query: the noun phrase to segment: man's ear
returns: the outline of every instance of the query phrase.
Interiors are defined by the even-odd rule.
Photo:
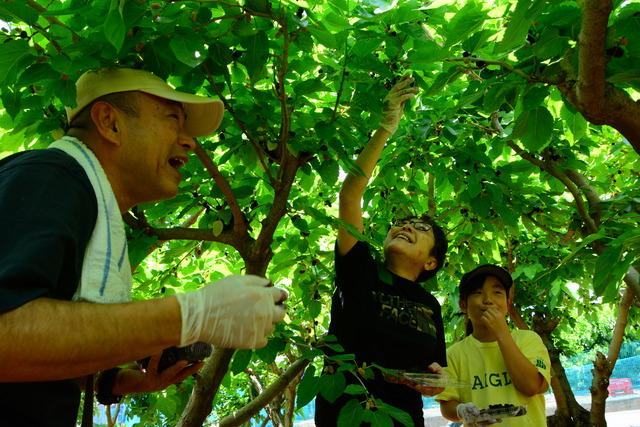
[[[106,102],[98,101],[93,104],[91,108],[91,118],[94,124],[96,130],[101,137],[108,142],[115,145],[120,145],[122,135],[121,131],[122,129],[120,117],[120,112],[112,105]]]

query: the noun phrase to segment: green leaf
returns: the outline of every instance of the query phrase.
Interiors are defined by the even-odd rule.
[[[4,15],[8,15],[12,16],[25,23],[31,25],[36,24],[38,19],[38,13],[35,9],[31,7],[23,0],[6,0],[0,4],[0,14]]]
[[[14,40],[0,44],[0,84],[4,83],[8,75],[9,75],[16,71],[16,67],[19,62],[30,55],[30,49],[27,41],[23,40]]]
[[[135,238],[128,241],[128,251],[129,259],[131,266],[135,268],[137,266],[144,260],[151,251],[151,248],[156,245],[158,241],[158,237],[156,236],[141,235],[140,237]]]
[[[217,64],[221,66],[225,66],[233,61],[232,55],[230,50],[228,46],[218,41],[212,42],[209,47],[209,58]]]
[[[468,53],[472,54],[478,50],[485,46],[489,38],[494,35],[494,31],[489,30],[485,30],[477,31],[473,33],[473,35],[462,42],[462,48]]]
[[[627,272],[630,265],[636,259],[633,257],[626,257],[624,263],[622,260],[624,249],[623,245],[609,245],[597,258],[593,282],[594,293],[598,296],[607,296],[606,300],[611,300],[611,294],[615,295],[624,276]]]
[[[155,403],[155,409],[166,416],[169,416],[175,413],[177,409],[176,401],[172,399],[161,395]]]
[[[622,234],[615,239],[611,244],[614,245],[623,245],[628,248],[636,244],[640,243],[640,229],[633,228],[627,231]]]
[[[439,93],[444,87],[456,79],[463,74],[463,70],[456,65],[455,66],[451,66],[447,69],[439,73],[431,86],[425,93],[426,96],[432,96]]]
[[[450,47],[463,40],[467,39],[469,35],[477,30],[484,21],[487,15],[482,10],[481,3],[474,1],[467,1],[464,6],[450,21],[446,27],[446,42],[445,47]]]
[[[293,89],[296,95],[300,96],[319,91],[327,90],[327,88],[320,80],[316,79],[305,80],[300,82],[293,85]]]
[[[259,349],[253,350],[258,358],[267,364],[273,363],[277,355],[285,348],[286,344],[282,339],[276,337],[269,340],[267,346]]]
[[[469,177],[468,184],[465,192],[465,196],[470,200],[474,199],[475,197],[479,195],[482,189],[480,180],[480,176],[474,175]]]
[[[348,19],[345,17],[333,12],[324,15],[323,22],[329,30],[335,33],[338,33],[345,30],[349,29],[350,25]]]
[[[330,402],[335,401],[344,391],[346,384],[345,376],[341,373],[335,373],[337,374],[325,375],[321,375],[319,382],[319,391],[322,396]]]
[[[485,194],[479,197],[475,197],[469,200],[469,204],[472,209],[481,217],[488,217],[490,208],[491,207],[490,200]]]
[[[363,34],[356,34],[354,35],[356,39],[354,44],[351,50],[357,57],[362,58],[371,54],[372,50],[373,51],[381,45],[382,41],[377,34],[372,35],[365,33]]]
[[[230,367],[230,371],[234,374],[238,374],[244,372],[247,367],[251,361],[253,354],[253,350],[237,350],[234,355]]]
[[[570,38],[560,36],[557,28],[550,27],[545,29],[533,46],[533,51],[536,56],[541,61],[553,58],[557,56],[561,56],[569,46]]]
[[[607,76],[606,80],[611,83],[617,84],[621,83],[625,83],[636,82],[640,81],[640,69],[628,69],[626,70],[622,70],[613,74]]]
[[[523,95],[523,110],[527,111],[532,110],[541,105],[549,95],[549,89],[545,86],[534,85],[530,87]]]
[[[307,302],[307,307],[309,315],[309,318],[314,319],[315,319],[321,314],[323,306],[321,302],[319,301],[314,301],[316,300]]]
[[[14,91],[10,88],[5,89],[0,96],[3,106],[12,119],[15,119],[16,115],[20,112],[20,101],[21,99],[20,94]]]
[[[520,45],[524,44],[526,39],[527,34],[531,25],[547,2],[547,0],[519,0],[513,13],[511,14],[507,28],[501,41],[496,45],[495,52],[497,54],[505,53]]]
[[[239,62],[245,66],[250,77],[254,81],[258,80],[262,73],[267,61],[269,52],[268,50],[269,42],[267,35],[264,31],[260,31],[252,36],[242,39],[241,45],[246,49],[246,52],[240,57]]]
[[[323,45],[328,48],[333,49],[337,49],[340,47],[337,41],[336,36],[331,33],[322,25],[315,24],[317,25],[310,25],[307,30],[316,38],[319,44]]]
[[[347,402],[342,408],[338,416],[338,420],[337,427],[347,427],[360,426],[363,419],[364,410],[358,400],[352,399]]]
[[[363,417],[363,420],[369,422],[371,425],[371,427],[393,427],[393,421],[391,417],[386,413],[380,410],[375,411],[366,411]]]
[[[245,7],[250,10],[258,12],[263,14],[267,14],[271,13],[271,2],[268,0],[246,0]]]
[[[484,97],[483,104],[484,111],[493,112],[500,109],[503,104],[515,104],[512,100],[516,99],[521,89],[521,87],[512,82],[501,83],[490,86]]]
[[[345,388],[344,392],[345,394],[356,395],[365,394],[367,390],[361,385],[359,384],[350,384]]]
[[[176,58],[184,64],[192,68],[196,67],[206,60],[208,51],[205,46],[202,38],[194,34],[188,35],[184,34],[177,37],[172,38],[169,45]]]
[[[214,236],[219,237],[222,232],[224,228],[224,222],[220,220],[215,220],[211,226],[211,230]]]
[[[552,135],[554,120],[548,110],[544,106],[539,106],[532,110],[524,110],[517,119],[512,133],[512,137],[520,139],[528,150],[534,152],[538,152],[544,148],[548,143]]]
[[[575,259],[579,253],[582,250],[593,242],[600,239],[604,238],[604,231],[601,230],[597,233],[591,234],[584,238],[577,247],[573,249],[571,253],[561,260],[559,264],[556,267],[556,269],[565,266]],[[550,269],[549,271],[545,272],[537,278],[538,282],[540,280],[552,272]]]
[[[407,53],[408,60],[415,65],[430,65],[445,58],[448,54],[448,50],[441,47],[435,42],[431,40],[427,40],[416,46]]]
[[[112,0],[110,9],[105,21],[103,29],[106,38],[113,47],[119,52],[123,44],[126,30],[121,10],[118,6],[118,0]]]
[[[321,177],[324,184],[329,185],[335,185],[339,177],[339,165],[334,159],[330,159],[324,161],[316,168]]]
[[[56,72],[48,63],[35,63],[26,68],[19,78],[17,84],[25,86],[36,84],[41,84],[48,81],[58,79],[60,78],[60,73]]]
[[[381,411],[387,414],[398,421],[402,424],[407,427],[411,427],[414,425],[413,420],[410,415],[406,412],[393,406],[378,400],[376,403]]]
[[[299,409],[305,406],[318,394],[320,382],[320,377],[315,375],[316,369],[314,365],[309,365],[306,369],[297,388],[296,403],[296,409]]]
[[[309,226],[307,221],[299,216],[293,216],[292,221],[293,225],[298,229],[303,232],[309,232]]]
[[[353,353],[347,353],[345,354],[340,354],[328,355],[327,357],[329,360],[341,362],[339,361],[354,361],[355,357]],[[328,347],[336,351],[337,351],[338,347],[334,345],[331,345],[327,344],[327,348]]]
[[[574,141],[577,141],[582,138],[586,134],[588,123],[581,113],[577,112],[573,113],[567,108],[564,103],[560,111],[560,115],[564,122],[569,128],[573,136]]]

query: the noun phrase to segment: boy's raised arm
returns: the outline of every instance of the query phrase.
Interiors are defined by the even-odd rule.
[[[341,220],[353,226],[359,231],[363,232],[362,210],[361,203],[363,195],[369,180],[386,142],[395,131],[402,116],[405,102],[418,92],[418,88],[409,86],[414,80],[409,75],[399,80],[391,89],[384,100],[383,117],[379,127],[358,157],[355,163],[362,171],[362,175],[349,172],[339,193],[339,216]],[[344,228],[340,227],[338,233],[337,245],[339,254],[344,256],[355,244],[357,239]]]

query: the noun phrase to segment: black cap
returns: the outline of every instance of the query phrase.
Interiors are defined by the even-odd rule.
[[[494,276],[502,283],[506,291],[509,291],[513,283],[510,273],[505,269],[499,266],[491,264],[486,264],[478,267],[471,271],[464,274],[461,279],[459,287],[459,291],[460,295],[464,295],[470,291],[470,287],[477,283],[477,279],[483,279],[488,276]]]

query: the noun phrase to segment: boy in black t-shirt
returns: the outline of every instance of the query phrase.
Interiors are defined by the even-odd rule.
[[[384,266],[378,266],[367,244],[360,242],[344,228],[339,228],[336,246],[336,289],[333,297],[329,333],[336,336],[345,353],[354,353],[358,366],[375,364],[385,368],[424,372],[430,371],[439,373],[446,362],[444,334],[440,306],[437,300],[418,283],[433,277],[443,264],[448,244],[443,230],[428,217],[424,216],[393,221],[384,243],[385,261]],[[417,88],[411,87],[412,78],[404,77],[386,95],[382,123],[356,161],[364,175],[349,174],[343,184],[339,197],[339,217],[360,232],[364,229],[362,217],[361,200],[368,181],[387,140],[397,128],[405,102],[417,94]],[[414,383],[398,383],[396,379],[377,373],[373,379],[356,378],[352,375],[345,375],[348,384],[363,384],[377,407],[388,404],[407,412],[415,426],[424,426],[421,394],[432,396],[442,389],[422,387]],[[321,395],[316,396],[315,424],[319,427],[337,426],[340,418],[350,413],[348,425],[358,425],[364,421],[356,415],[363,412],[354,406],[362,404],[363,397],[344,394],[331,403]]]

